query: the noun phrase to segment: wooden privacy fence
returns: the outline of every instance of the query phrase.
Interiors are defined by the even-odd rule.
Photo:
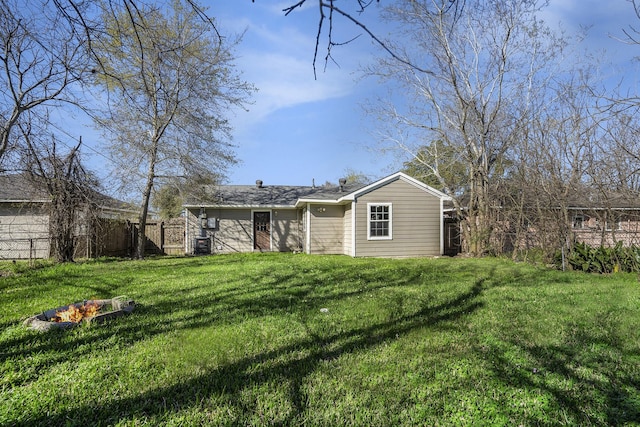
[[[102,219],[96,222],[93,234],[78,238],[75,256],[89,258],[105,256],[111,256],[120,257],[133,255],[137,247],[137,240],[140,224],[129,221]],[[147,221],[145,230],[146,238],[145,253],[161,255],[185,255],[185,234],[183,218],[175,218],[163,221]]]
[[[163,221],[147,221],[145,230],[146,238],[145,253],[150,254],[177,255],[185,255],[185,224],[183,218],[174,218]],[[132,254],[135,250],[137,245],[137,239],[139,227],[137,223],[132,223],[132,244],[131,242]]]

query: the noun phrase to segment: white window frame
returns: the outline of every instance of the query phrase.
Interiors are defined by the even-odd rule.
[[[392,207],[392,203],[367,203],[367,240],[392,240],[393,222]],[[371,216],[371,212],[373,207],[381,207],[388,207],[388,211],[389,217],[387,221],[388,223],[388,236],[371,236],[371,223],[372,221]],[[377,222],[381,220],[373,220]]]

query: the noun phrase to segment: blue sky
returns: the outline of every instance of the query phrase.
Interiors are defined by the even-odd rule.
[[[363,36],[350,44],[335,49],[334,54],[337,64],[331,63],[324,70],[324,60],[320,59],[317,64],[318,74],[315,80],[312,65],[317,25],[317,9],[308,7],[285,17],[281,9],[294,2],[266,0],[243,1],[208,0],[209,13],[216,18],[222,30],[237,33],[245,31],[243,41],[237,50],[237,65],[246,80],[253,83],[258,88],[248,112],[239,112],[233,117],[234,139],[240,163],[230,171],[229,182],[236,184],[250,184],[259,178],[267,184],[311,185],[313,179],[318,185],[327,181],[336,182],[348,168],[375,177],[389,173],[391,159],[374,151],[370,131],[372,127],[362,112],[361,104],[376,91],[375,82],[359,81],[358,69],[372,59],[373,48],[370,39]],[[344,40],[361,34],[353,25],[343,23]],[[323,59],[326,52],[323,44],[319,53]],[[367,12],[370,16],[364,16],[375,23],[374,14]]]
[[[266,184],[310,185],[314,179],[316,184],[335,182],[350,169],[376,179],[397,171],[405,159],[392,153],[381,153],[375,137],[376,123],[364,114],[362,105],[372,101],[376,95],[387,95],[387,89],[370,79],[361,79],[360,69],[372,61],[374,52],[379,51],[366,35],[345,46],[336,47],[333,52],[337,65],[331,62],[324,71],[325,44],[320,45],[317,79],[314,78],[312,63],[318,19],[316,6],[296,11],[286,17],[281,10],[296,0],[214,0],[205,0],[209,14],[216,18],[221,30],[228,34],[245,33],[242,43],[238,47],[236,64],[245,79],[259,88],[248,111],[237,111],[230,116],[234,129],[234,143],[240,163],[230,169],[227,184],[252,184],[259,178]],[[562,27],[570,33],[589,27],[588,36],[580,50],[608,51],[597,55],[609,58],[616,66],[607,70],[614,78],[631,73],[630,84],[635,85],[636,65],[630,58],[640,53],[640,47],[627,45],[616,39],[624,37],[622,29],[634,25],[640,29],[640,24],[628,0],[551,0],[551,4],[542,16],[550,25]],[[377,19],[375,5],[361,17],[378,34],[385,37],[391,31]],[[362,33],[353,24],[338,22],[338,41],[347,40]],[[104,168],[105,159],[95,153],[90,155],[90,168]],[[402,98],[392,91],[392,96],[400,102]],[[317,5],[316,0],[309,0],[310,4]]]
[[[255,84],[259,90],[248,113],[240,112],[234,118],[234,141],[241,162],[230,171],[229,183],[250,184],[260,178],[267,184],[285,184],[308,185],[314,178],[316,183],[336,182],[349,168],[377,179],[401,168],[403,158],[376,150],[375,123],[365,115],[362,106],[384,91],[375,81],[360,79],[359,69],[370,62],[375,48],[369,38],[363,34],[358,40],[333,50],[338,65],[331,63],[323,71],[324,61],[318,62],[317,81],[313,78],[312,60],[317,24],[317,9],[313,7],[284,16],[282,9],[294,1],[255,0],[209,0],[207,4],[223,29],[232,32],[246,31],[242,44],[238,48],[238,67],[243,71],[245,79]],[[620,67],[614,73],[629,71],[631,56],[640,51],[638,47],[626,45],[615,38],[623,38],[622,29],[634,25],[640,29],[640,22],[635,16],[628,0],[552,0],[542,17],[551,25],[563,27],[569,34],[588,27],[588,38],[580,49],[595,51],[606,49],[610,59]],[[362,18],[379,34],[386,35],[388,30],[377,19],[373,7]],[[361,33],[358,29],[345,22],[341,22],[344,40]]]

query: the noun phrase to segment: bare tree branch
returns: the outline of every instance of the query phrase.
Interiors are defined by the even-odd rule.
[[[310,0],[317,1],[318,19],[318,23],[316,33],[316,39],[312,64],[315,78],[317,78],[317,64],[321,43],[325,21],[328,21],[329,28],[326,35],[327,39],[325,61],[325,67],[329,60],[331,60],[336,63],[331,54],[332,47],[344,45],[349,43],[358,38],[357,36],[345,42],[336,42],[333,37],[335,28],[334,26],[335,14],[339,15],[361,30],[380,47],[395,60],[423,73],[432,74],[432,71],[418,65],[403,57],[386,42],[374,33],[360,18],[356,17],[354,13],[349,12],[343,7],[338,7],[335,0]],[[443,10],[447,13],[453,13],[454,17],[460,16],[464,9],[467,0],[445,0]],[[364,14],[367,8],[376,3],[380,3],[380,0],[351,0],[357,5],[356,14]],[[293,12],[302,8],[309,0],[300,0],[282,9],[284,15],[288,16]]]

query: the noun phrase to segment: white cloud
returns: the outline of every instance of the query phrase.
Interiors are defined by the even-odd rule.
[[[606,44],[607,40],[620,35],[623,28],[628,29],[630,24],[640,23],[633,11],[633,5],[627,1],[578,0],[557,0],[552,2],[542,11],[541,16],[549,25],[556,26],[561,22],[561,26],[572,32],[586,29],[593,40],[597,39],[599,43]]]
[[[325,100],[344,96],[350,93],[352,86],[350,79],[330,74],[323,74],[318,80],[314,80],[310,58],[299,58],[283,54],[267,52],[263,53],[255,53],[245,56],[242,61],[247,79],[255,84],[258,89],[255,99],[255,104],[250,107],[252,120],[263,120],[270,114],[280,109],[293,107],[300,104]]]
[[[354,86],[353,77],[350,72],[340,69],[331,69],[323,73],[321,59],[318,63],[318,78],[314,79],[313,56],[315,45],[315,34],[301,32],[295,27],[284,25],[274,29],[262,24],[255,24],[244,20],[248,24],[244,42],[238,47],[236,64],[243,73],[243,78],[255,85],[258,91],[253,98],[254,103],[249,106],[250,113],[239,115],[238,122],[234,127],[238,130],[262,121],[278,110],[294,107],[298,105],[346,96],[352,92]],[[286,17],[284,21],[289,22]]]

